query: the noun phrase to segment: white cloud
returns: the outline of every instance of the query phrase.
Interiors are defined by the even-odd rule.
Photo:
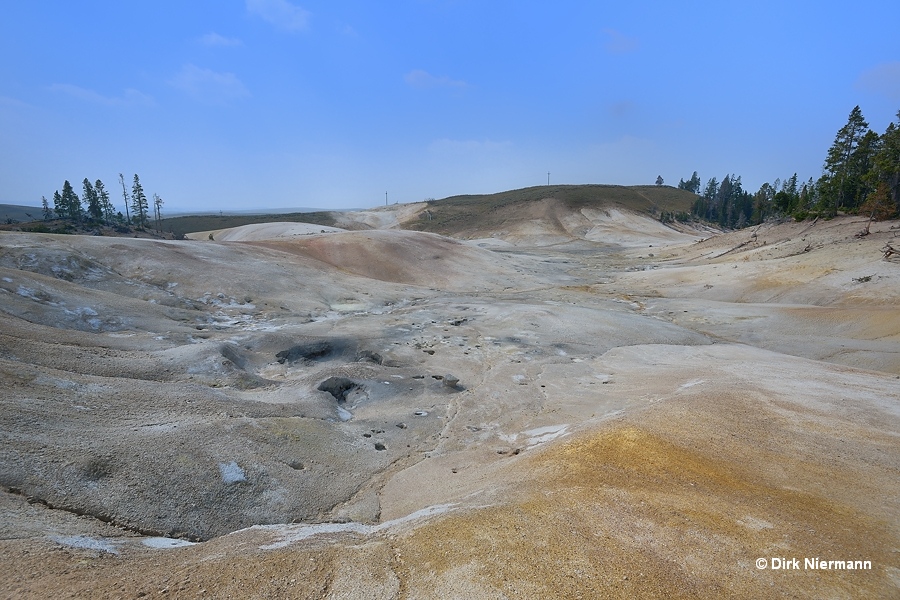
[[[201,37],[199,41],[202,45],[210,47],[225,47],[240,46],[244,44],[240,39],[234,38],[228,38],[217,33],[211,32]]]
[[[412,87],[419,89],[444,88],[453,88],[462,89],[469,86],[465,81],[458,80],[454,80],[446,76],[436,77],[423,70],[417,69],[410,72],[403,76],[406,83]]]
[[[169,83],[173,86],[185,92],[196,100],[208,103],[221,103],[249,96],[249,92],[237,76],[229,72],[216,72],[209,69],[203,69],[191,64],[185,64],[181,70]]]
[[[247,11],[280,28],[291,32],[302,31],[308,28],[310,13],[302,8],[291,3],[286,0],[246,0]]]
[[[54,84],[48,87],[51,91],[64,94],[78,99],[84,101],[109,107],[120,106],[132,106],[139,105],[150,106],[154,104],[152,97],[130,88],[126,89],[121,97],[108,97],[92,90],[69,84]]]
[[[636,51],[639,45],[637,38],[628,37],[616,30],[609,28],[602,30],[606,38],[605,49],[612,54],[622,54]]]
[[[866,70],[859,77],[856,82],[856,88],[883,95],[893,101],[900,100],[900,62],[890,62],[881,64]]]

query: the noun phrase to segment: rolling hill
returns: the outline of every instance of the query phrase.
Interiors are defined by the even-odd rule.
[[[379,219],[366,221],[353,218],[358,213],[383,215],[397,213],[391,220],[394,227],[424,231],[457,237],[480,237],[479,233],[501,228],[506,221],[520,219],[523,210],[530,211],[537,218],[558,218],[563,213],[577,212],[583,209],[619,208],[655,216],[662,211],[688,211],[695,197],[692,193],[667,186],[624,186],[592,184],[581,185],[538,186],[490,194],[453,196],[439,200],[374,208],[369,210],[345,212],[328,211],[249,215],[192,215],[162,219],[162,229],[180,237],[188,233],[226,229],[251,224],[275,222],[298,222],[354,229],[384,228]],[[547,199],[552,199],[557,207],[553,213],[546,213]]]

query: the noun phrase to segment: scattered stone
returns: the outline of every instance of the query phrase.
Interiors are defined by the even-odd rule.
[[[401,422],[396,424],[396,427],[402,429],[407,429],[407,427],[408,427],[406,423]]]
[[[459,380],[458,378],[451,374],[446,374],[448,375],[443,376],[443,386],[452,388],[456,388],[458,386]]]
[[[376,451],[382,451],[386,450],[386,446],[382,443],[378,442],[380,443],[375,443],[374,447]]]

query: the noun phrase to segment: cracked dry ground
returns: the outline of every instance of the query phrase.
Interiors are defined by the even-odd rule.
[[[292,242],[174,242],[5,233],[0,238],[0,486],[0,597],[126,598],[154,596],[233,598],[896,597],[900,586],[900,455],[897,441],[900,430],[900,318],[896,309],[900,264],[881,260],[877,249],[893,231],[883,223],[862,241],[853,237],[857,224],[839,220],[814,226],[795,224],[760,227],[751,245],[746,231],[706,239],[684,235],[659,245],[617,247],[574,238],[569,244],[505,246],[494,250],[429,234],[395,231],[332,233]],[[757,570],[759,557],[870,560],[871,571]]]

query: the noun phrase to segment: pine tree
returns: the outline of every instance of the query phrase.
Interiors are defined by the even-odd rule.
[[[897,114],[898,124],[890,123],[879,141],[879,148],[873,158],[871,167],[866,176],[867,183],[873,190],[870,194],[886,195],[887,199],[894,205],[895,211],[900,211],[900,110]]]
[[[50,209],[48,201],[45,196],[42,196],[42,206],[43,220],[47,221],[51,220],[52,216],[52,210]]]
[[[137,174],[134,175],[132,190],[132,212],[134,212],[138,227],[144,229],[147,222],[147,215],[149,208],[148,201]]]
[[[771,214],[772,206],[772,202],[775,192],[773,187],[766,181],[760,188],[753,197],[753,207],[751,219],[752,224],[757,224],[761,223]]]
[[[701,185],[701,181],[697,172],[698,171],[694,171],[689,181],[685,182],[682,178],[679,182],[677,188],[689,191],[695,194],[699,194],[699,192]]]
[[[58,190],[56,190],[53,195],[54,207],[54,211],[58,219],[67,219],[67,210],[62,200],[62,197]]]
[[[701,185],[701,181],[697,172],[698,171],[694,171],[691,178],[687,184],[686,190],[693,192],[691,193],[699,194],[700,189]]]
[[[851,171],[854,175],[856,184],[851,202],[853,208],[859,207],[865,200],[868,195],[874,192],[877,183],[869,175],[874,167],[874,160],[881,148],[882,138],[872,130],[868,130],[862,137],[858,146],[851,159]]]
[[[65,179],[61,196],[63,206],[65,207],[65,218],[80,224],[82,214],[82,207],[81,200],[75,192],[68,180]]]
[[[94,223],[99,223],[103,217],[103,213],[98,194],[93,185],[87,177],[83,181],[83,197],[87,204],[87,211],[90,218]]]
[[[854,160],[854,156],[868,130],[868,124],[865,120],[859,107],[857,105],[850,113],[847,124],[838,131],[834,142],[828,152],[823,169],[824,173],[819,182],[820,194],[820,209],[826,214],[832,216],[845,206],[852,207],[858,206],[860,184],[863,174],[856,170],[860,160]]]
[[[703,194],[704,198],[711,200],[715,198],[718,193],[719,185],[716,178],[712,177],[708,182],[705,189]]]
[[[98,179],[94,184],[94,188],[96,192],[103,215],[103,218],[107,225],[112,223],[114,216],[114,208],[110,200],[109,194],[105,189],[105,187],[102,181]]]
[[[803,186],[800,193],[800,198],[797,209],[794,214],[796,218],[805,218],[808,213],[818,202],[818,187],[811,176]]]
[[[704,190],[702,197],[702,202],[697,203],[698,210],[697,215],[698,217],[709,221],[713,221],[717,220],[719,212],[717,202],[717,196],[719,188],[719,184],[716,178],[712,177],[708,182]]]
[[[716,198],[718,213],[716,221],[720,226],[728,228],[733,227],[733,206],[732,199],[734,191],[733,180],[732,176],[726,175],[721,182]]]
[[[798,177],[796,172],[791,177],[785,180],[782,184],[782,188],[775,193],[773,200],[774,207],[780,213],[786,215],[793,214],[799,205],[800,199],[800,193],[798,187]]]

